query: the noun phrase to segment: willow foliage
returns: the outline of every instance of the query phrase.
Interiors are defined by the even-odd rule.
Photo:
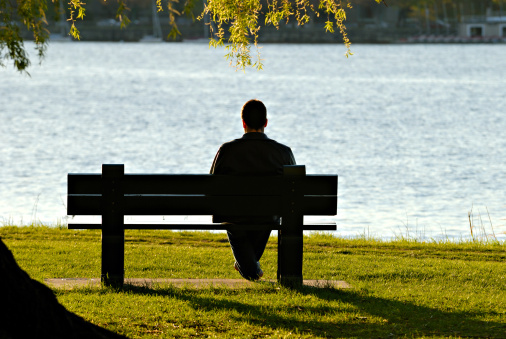
[[[29,30],[33,32],[37,52],[40,59],[44,56],[49,36],[49,32],[46,27],[47,23],[45,14],[47,9],[47,2],[44,0],[19,0],[16,2],[9,0],[0,0],[0,65],[5,66],[5,59],[11,59],[17,69],[21,71],[26,69],[31,64],[26,53],[21,35],[20,24],[24,25]]]
[[[266,4],[259,0],[208,0],[204,8],[203,15],[208,14],[211,18],[210,28],[213,34],[210,43],[213,47],[224,46],[228,52],[225,56],[238,68],[242,69],[251,66],[261,70],[262,64],[258,48],[256,61],[252,60],[250,48],[252,44],[257,48],[258,34],[260,29],[259,18],[262,13],[265,17],[265,25],[272,25],[278,29],[280,23],[294,20],[301,26],[309,22],[312,14],[317,17],[325,16],[326,20],[324,30],[333,33],[337,27],[343,37],[343,41],[347,49],[346,56],[351,55],[350,46],[350,41],[347,35],[345,26],[346,14],[345,8],[351,8],[351,1],[343,0],[267,0]],[[374,0],[379,3],[385,0]],[[228,27],[228,35],[224,27]]]
[[[205,0],[204,8],[198,19],[205,19],[211,32],[210,45],[216,47],[225,46],[226,56],[235,67],[241,69],[248,67],[263,68],[258,47],[258,35],[262,25],[259,21],[261,17],[266,19],[263,25],[272,25],[277,28],[283,22],[295,20],[299,26],[308,23],[313,16],[326,18],[324,30],[333,33],[336,29],[342,34],[344,43],[347,48],[346,56],[350,55],[350,41],[347,36],[345,24],[346,16],[346,9],[352,6],[351,0]],[[5,67],[5,61],[11,59],[18,71],[25,71],[30,64],[20,32],[20,24],[25,25],[27,29],[33,33],[36,48],[40,61],[44,56],[49,38],[46,15],[49,0],[0,0],[0,65]],[[179,35],[175,17],[186,13],[192,17],[194,5],[201,0],[186,0],[182,11],[178,11],[175,5],[180,0],[155,0],[159,11],[168,10],[169,22],[172,27],[169,37]],[[61,1],[65,1],[70,15],[70,28],[69,35],[76,39],[80,38],[77,21],[85,18],[85,3],[79,0],[51,0],[50,4],[58,11]],[[124,29],[129,23],[127,1],[117,0],[118,6],[116,17]],[[251,46],[255,46],[257,54],[255,60],[251,57]],[[386,0],[370,0],[380,3]]]

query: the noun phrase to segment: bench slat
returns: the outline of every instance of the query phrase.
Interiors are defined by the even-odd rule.
[[[101,174],[75,173],[69,173],[67,177],[67,194],[102,194],[102,187]]]
[[[332,216],[337,214],[338,196],[305,196],[303,199],[303,215],[314,216]]]
[[[102,198],[101,194],[67,194],[67,215],[102,215]]]
[[[277,196],[238,196],[240,197],[226,196],[180,195],[128,195],[123,197],[123,214],[128,215],[222,215],[239,216],[244,215],[253,216],[280,215],[281,211],[281,197]],[[102,196],[88,194],[86,195],[72,194],[67,196],[67,213],[70,215],[102,215]]]
[[[202,175],[139,175],[133,174],[125,176],[124,191],[127,194],[195,194],[218,195],[232,195],[236,196],[247,195],[281,195],[282,187],[278,176],[265,177],[253,176],[244,177],[234,176]]]
[[[248,215],[252,216],[267,215],[279,215],[281,211],[281,198],[277,196],[193,196],[177,195],[165,196],[161,195],[157,196],[147,196],[139,195],[137,196],[125,196],[124,200],[125,210],[125,214],[132,215],[226,215],[235,216]]]
[[[256,225],[237,225],[216,223],[202,224],[192,224],[184,223],[182,224],[124,224],[124,229],[165,230],[232,230],[236,229],[249,230],[280,230],[281,225],[272,224],[264,225],[266,224]],[[336,230],[337,228],[336,223],[322,223],[318,224],[303,224],[303,230]],[[102,224],[68,223],[68,229],[102,229]]]
[[[123,213],[127,215],[229,215],[234,216],[247,215],[251,216],[270,215],[282,215],[281,196],[223,196],[183,195],[126,195],[123,202],[125,207]],[[69,215],[102,215],[102,196],[87,194],[83,195],[75,194],[67,196],[67,210]],[[306,196],[303,200],[303,215],[335,215],[337,211],[337,196]]]
[[[200,174],[202,175],[183,174],[179,175],[161,174],[124,174],[124,193],[129,194],[198,194],[221,195],[276,195],[281,193],[283,180],[280,180],[281,176],[225,176]],[[305,195],[336,195],[338,190],[337,183],[337,175],[308,175],[300,180],[300,187]],[[79,174],[69,173],[68,178],[68,194],[102,194],[101,179],[101,174]]]

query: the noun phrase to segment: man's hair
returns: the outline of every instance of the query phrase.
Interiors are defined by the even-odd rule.
[[[242,108],[241,116],[244,121],[249,128],[258,130],[265,126],[266,121],[267,117],[267,111],[265,106],[260,100],[252,99],[245,103]]]

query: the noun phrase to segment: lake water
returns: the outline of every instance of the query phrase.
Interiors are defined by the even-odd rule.
[[[1,123],[0,146],[0,220],[3,224],[41,222],[48,223],[65,222],[66,176],[69,172],[100,172],[102,163],[123,163],[127,173],[207,173],[220,143],[242,136],[239,110],[245,101],[255,97],[265,102],[269,117],[268,136],[292,147],[297,163],[306,165],[308,173],[339,174],[338,236],[370,235],[383,238],[401,235],[431,238],[457,238],[470,236],[468,214],[472,209],[475,225],[485,225],[486,231],[504,239],[506,211],[506,45],[353,45],[355,55],[346,59],[343,45],[265,45],[262,50],[265,66],[263,71],[236,72],[223,57],[225,51],[209,49],[205,43],[158,44],[124,43],[54,43],[49,46],[47,57],[40,67],[34,59],[30,77],[17,73],[10,67],[0,70],[0,109]]]

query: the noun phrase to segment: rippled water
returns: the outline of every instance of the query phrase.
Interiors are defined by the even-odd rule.
[[[345,59],[342,45],[265,45],[261,52],[265,62],[265,71],[236,72],[223,58],[224,50],[210,50],[205,44],[52,43],[42,66],[35,65],[30,69],[31,77],[19,74],[9,68],[0,70],[0,111],[2,132],[0,142],[0,218],[5,223],[40,221],[53,223],[65,216],[66,174],[70,172],[99,172],[102,163],[124,163],[127,172],[160,173],[207,173],[220,143],[242,135],[239,112],[243,102],[257,97],[266,103],[270,120],[266,135],[292,147],[297,162],[306,165],[308,173],[335,173],[339,175],[338,235],[368,234],[385,238],[398,234],[432,237],[460,237],[469,235],[468,212],[473,209],[476,225],[480,214],[488,232],[505,232],[506,178],[506,110],[505,45],[355,45],[353,58]]]

